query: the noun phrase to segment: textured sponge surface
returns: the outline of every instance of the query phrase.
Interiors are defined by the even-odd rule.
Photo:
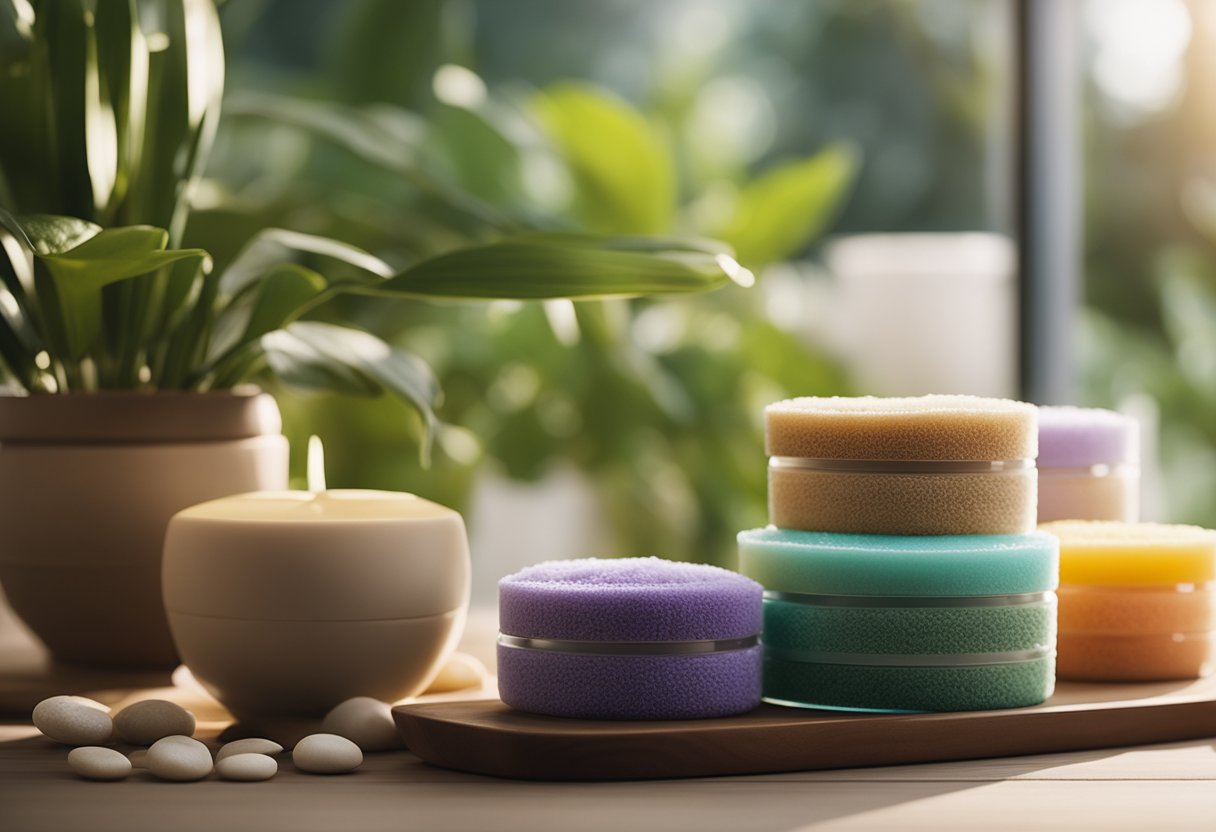
[[[690,719],[729,716],[756,708],[761,698],[761,647],[703,655],[663,656],[613,656],[565,654],[498,646],[499,692],[504,703],[527,712],[586,719]]]
[[[1055,642],[1056,606],[1054,596],[1034,604],[987,607],[845,607],[821,606],[772,600],[765,600],[764,642],[767,647],[803,650],[818,653],[843,653],[905,655],[992,653],[1051,648]]]
[[[1072,634],[1061,632],[1058,647],[1058,672],[1060,678],[1081,681],[1151,681],[1198,678],[1212,672],[1216,658],[1212,634],[1122,636],[1118,635]]]
[[[848,533],[876,533],[894,535],[955,535],[1014,534],[1033,530],[1036,521],[1037,471],[1032,468],[993,473],[864,473],[769,467],[769,521],[781,528]]]
[[[764,694],[766,699],[780,703],[857,710],[932,712],[1013,708],[1040,704],[1050,696],[1054,688],[1054,661],[1049,658],[1013,663],[952,667],[900,667],[826,664],[786,661],[767,657],[764,664]]]
[[[1032,459],[1037,455],[1037,423],[1035,406],[1010,400],[962,396],[935,395],[911,398],[846,397],[804,397],[773,403],[765,409],[767,454],[771,456],[855,460],[956,460],[986,461]]]
[[[1059,627],[1062,633],[1099,635],[1167,635],[1204,632],[1216,629],[1216,592],[1211,589],[1182,592],[1170,589],[1114,588],[1077,586],[1060,587]]]
[[[1040,407],[1038,413],[1039,435],[1038,467],[1087,467],[1099,465],[1139,464],[1139,434],[1137,422],[1129,417],[1109,410],[1071,407]]]
[[[1042,592],[1056,589],[1059,554],[1058,539],[1043,532],[1010,535],[929,536],[915,537],[863,534],[842,534],[788,530],[771,527],[741,532],[738,536],[740,570],[772,591],[811,594],[881,596],[937,596],[1006,595]]]
[[[653,558],[559,560],[531,566],[502,579],[499,584],[500,632],[521,637],[597,641],[665,641],[720,640],[753,636],[761,631],[762,586],[746,577],[724,569],[700,564],[679,563]]]
[[[1105,521],[1060,521],[1044,524],[1039,528],[1060,538],[1060,578],[1062,583],[1095,586],[1175,586],[1179,584],[1203,584],[1216,579],[1216,531],[1193,526]]]

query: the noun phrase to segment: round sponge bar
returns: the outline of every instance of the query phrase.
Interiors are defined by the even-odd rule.
[[[850,710],[925,712],[979,710],[1022,707],[1040,704],[1050,696],[1054,688],[1054,660],[1049,658],[1010,663],[948,667],[905,667],[833,664],[789,661],[768,657],[764,665],[764,691],[766,700],[781,704]]]
[[[1090,467],[1096,465],[1139,464],[1139,432],[1137,422],[1132,418],[1109,410],[1071,407],[1040,407],[1038,412],[1039,446],[1038,464],[1040,468],[1057,467]]]
[[[848,472],[769,466],[769,521],[781,528],[851,533],[875,533],[895,535],[952,535],[1015,534],[1032,530],[1036,523],[1037,472],[1033,467],[999,472],[975,473],[926,473]]]
[[[1105,521],[1059,521],[1044,524],[1039,528],[1060,538],[1060,581],[1066,584],[1119,587],[1171,587],[1181,584],[1203,584],[1216,580],[1216,531],[1193,526]]]
[[[1062,634],[1127,636],[1156,634],[1167,636],[1216,630],[1216,591],[1206,590],[1180,592],[1172,589],[1111,588],[1066,585],[1059,588],[1059,627]]]
[[[1034,603],[986,607],[858,607],[822,606],[766,599],[764,610],[764,644],[768,648],[825,653],[900,655],[942,655],[1009,652],[1051,649],[1056,642],[1056,604],[1054,596],[1049,593],[1046,599]]]
[[[918,537],[793,531],[769,527],[741,532],[738,536],[740,571],[774,591],[809,594],[873,596],[961,596],[1025,594],[1054,590],[1057,585],[1059,543],[1053,536],[1040,532],[1012,535],[929,536]]]
[[[962,396],[933,395],[913,398],[843,397],[822,398],[814,397],[796,398],[771,404],[765,409],[767,455],[771,456],[837,460],[990,461],[1033,459],[1037,452],[1036,407],[1010,400]]]
[[[701,655],[665,656],[613,656],[549,653],[498,645],[497,652],[500,697],[509,706],[533,713],[584,719],[692,719],[726,716],[750,711],[760,703],[762,648],[757,645],[748,649]]]
[[[1061,632],[1058,644],[1058,674],[1060,678],[1081,681],[1162,681],[1200,678],[1213,672],[1216,655],[1212,632],[1190,634],[1122,636],[1118,635],[1073,634]]]
[[[499,581],[500,632],[530,638],[593,641],[668,641],[723,640],[753,636],[760,633],[762,586],[729,570],[700,564],[679,563],[653,558],[558,560],[534,565]]]

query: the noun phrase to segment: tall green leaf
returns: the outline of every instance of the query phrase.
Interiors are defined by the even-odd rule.
[[[536,300],[558,298],[593,299],[707,291],[725,285],[733,277],[747,273],[726,255],[688,251],[644,252],[578,245],[555,245],[550,242],[529,242],[526,237],[457,250],[421,261],[376,288],[379,293],[438,297],[492,299],[496,298]]]
[[[567,162],[578,193],[573,209],[587,229],[612,234],[643,234],[664,232],[671,227],[676,198],[675,165],[663,141],[641,113],[622,100],[590,85],[566,83],[548,88],[536,96],[533,108]]]
[[[734,246],[741,261],[753,267],[786,259],[796,254],[820,234],[833,215],[857,168],[857,153],[848,145],[835,145],[807,159],[775,167],[744,186],[739,195],[732,215],[723,227],[711,229],[712,233]]]
[[[83,243],[62,253],[39,255],[39,263],[45,267],[58,302],[59,321],[68,359],[79,359],[85,354],[100,333],[102,324],[101,289],[108,285],[145,274],[178,261],[189,260],[205,263],[208,255],[201,249],[164,250],[169,235],[163,230],[142,225],[123,228],[103,230]]]

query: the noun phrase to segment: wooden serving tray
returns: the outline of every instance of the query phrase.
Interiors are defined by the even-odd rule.
[[[753,774],[974,759],[1071,751],[1184,740],[1216,736],[1216,678],[1196,681],[1126,685],[1061,683],[1055,695],[1043,706],[1015,710],[924,714],[863,714],[794,709],[765,705],[748,714],[724,719],[657,722],[584,721],[516,712],[497,700],[404,705],[394,708],[394,717],[409,749],[430,764],[466,772],[530,780],[627,780]]]

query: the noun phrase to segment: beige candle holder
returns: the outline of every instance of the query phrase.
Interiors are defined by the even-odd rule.
[[[276,492],[249,494],[205,503],[180,512],[170,522],[165,543],[164,598],[173,637],[183,660],[200,682],[240,720],[251,723],[319,718],[340,701],[359,695],[390,702],[422,691],[436,674],[462,632],[471,578],[464,521],[457,512],[406,493],[340,490],[317,492]]]

